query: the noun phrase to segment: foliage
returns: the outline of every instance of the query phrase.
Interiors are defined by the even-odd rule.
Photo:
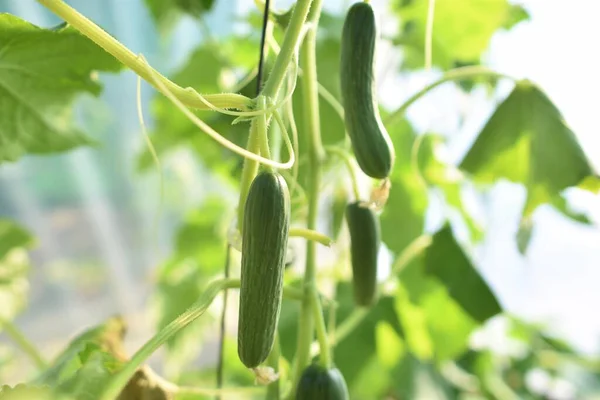
[[[498,78],[514,81],[512,92],[498,104],[458,166],[439,155],[446,143],[436,132],[420,132],[394,110],[380,109],[382,119],[394,145],[396,161],[389,177],[390,193],[378,191],[386,185],[371,181],[358,169],[345,134],[343,110],[340,110],[340,36],[345,16],[321,12],[317,35],[306,34],[301,51],[283,41],[307,3],[300,0],[289,11],[271,13],[273,44],[268,50],[262,96],[256,97],[256,72],[259,32],[256,12],[243,17],[252,33],[205,39],[169,79],[159,80],[167,89],[149,78],[138,57],[119,60],[151,82],[162,94],[171,94],[231,144],[219,143],[203,133],[165,96],[158,96],[151,102],[154,121],[150,137],[163,166],[178,157],[178,149],[191,150],[194,163],[203,167],[205,197],[185,215],[172,242],[172,255],[161,261],[155,272],[154,305],[158,333],[130,358],[124,350],[125,320],[116,317],[73,338],[48,365],[38,356],[39,374],[18,386],[0,388],[0,399],[107,400],[110,393],[121,393],[119,399],[188,398],[216,394],[203,387],[214,387],[215,365],[198,365],[199,352],[211,347],[208,341],[219,337],[213,326],[218,307],[208,307],[224,288],[229,290],[229,319],[236,320],[240,240],[234,195],[243,194],[259,165],[233,151],[232,143],[279,162],[289,155],[281,135],[298,127],[297,171],[281,171],[291,188],[292,227],[324,228],[335,241],[330,250],[310,241],[305,257],[290,257],[300,251],[290,244],[278,330],[281,356],[270,364],[280,367],[280,389],[291,394],[304,357],[315,362],[327,360],[327,353],[347,382],[351,398],[535,398],[549,395],[549,389],[533,388],[527,381],[532,373],[542,372],[555,380],[571,377],[598,378],[599,362],[581,355],[543,328],[505,314],[496,289],[482,273],[475,248],[486,232],[462,198],[465,187],[480,194],[502,179],[523,185],[528,195],[515,241],[524,254],[535,230],[532,214],[541,205],[548,204],[574,220],[589,223],[586,217],[571,210],[563,193],[573,186],[593,192],[600,190],[598,175],[558,109],[540,87],[529,80],[516,80],[478,67],[481,64],[492,36],[529,18],[526,9],[505,0],[436,2],[433,28],[432,66],[444,71],[440,83],[456,79],[454,67],[470,65],[471,75],[463,75],[460,84],[467,90],[485,85],[494,94]],[[112,57],[128,54],[117,41],[98,27],[91,41],[79,32],[83,26],[93,30],[93,22],[74,18],[71,24],[45,30],[10,14],[0,14],[0,164],[20,160],[25,155],[61,152],[96,142],[76,128],[72,120],[74,101],[83,93],[98,96],[101,87],[97,72],[119,73],[124,66]],[[368,193],[386,198],[378,213],[383,245],[379,252],[379,300],[371,308],[357,307],[352,292],[347,226],[342,213],[349,202],[370,200]],[[34,237],[14,221],[0,220],[0,321],[12,338],[35,359],[35,351],[12,322],[27,302],[28,250]],[[386,6],[399,34],[381,39],[404,55],[400,73],[419,73],[424,63],[429,0],[391,0]],[[166,38],[184,15],[201,23],[218,0],[145,0],[159,32]],[[240,363],[233,333],[224,332],[224,398],[264,398],[265,389],[252,387],[255,375]],[[150,370],[146,359],[163,344],[167,355],[162,360],[170,382]],[[149,148],[135,155],[138,172],[147,174],[155,161]],[[441,220],[437,224],[425,224],[436,200],[442,200]],[[493,347],[494,328],[512,345],[509,350]],[[209,110],[196,94],[202,93],[220,105],[220,110]],[[39,0],[60,16],[61,0]],[[579,388],[578,397],[600,389],[592,384]],[[272,77],[281,72],[281,90],[272,89]],[[264,137],[255,145],[252,132],[262,126]],[[247,100],[243,108],[232,100],[235,92]],[[220,279],[227,262],[231,279]],[[468,236],[455,234],[461,227],[467,227]],[[314,3],[311,18],[320,13]],[[292,76],[299,60],[299,77]],[[416,101],[434,86],[419,92]],[[287,65],[277,65],[288,54]]]

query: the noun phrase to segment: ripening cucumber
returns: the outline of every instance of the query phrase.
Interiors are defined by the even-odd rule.
[[[378,217],[371,209],[363,207],[360,202],[355,202],[347,205],[345,214],[350,236],[351,246],[351,259],[353,279],[353,287],[355,303],[360,306],[370,306],[376,301],[377,293],[377,275],[378,253],[380,245],[380,226]]]
[[[345,126],[351,141],[354,153],[360,167],[365,174],[373,178],[384,179],[390,174],[394,163],[395,155],[392,142],[381,120],[376,97],[375,72],[374,67],[376,44],[378,34],[375,16],[371,4],[360,2],[352,5],[346,16],[342,33],[340,70],[342,102],[345,112]]]
[[[297,387],[295,400],[348,400],[349,396],[346,383],[340,371],[336,368],[327,369],[315,364],[311,364],[303,372]]]
[[[252,182],[245,205],[244,220],[242,231],[241,280],[238,331],[238,354],[241,361],[249,368],[255,368],[266,359],[272,348],[280,312],[282,297],[284,266],[289,231],[290,211],[290,201],[288,187],[282,176],[273,172],[262,172]]]

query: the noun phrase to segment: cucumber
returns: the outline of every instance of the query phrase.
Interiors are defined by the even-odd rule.
[[[360,167],[365,174],[373,178],[382,179],[386,178],[390,173],[394,163],[395,156],[393,144],[381,120],[375,90],[375,76],[374,65],[377,35],[377,29],[375,17],[372,7],[368,3],[360,2],[352,5],[346,16],[342,33],[340,70],[342,102],[345,112],[345,126],[351,141],[354,153]]]
[[[298,384],[295,400],[348,400],[349,396],[346,383],[340,371],[336,368],[326,369],[316,364],[312,364],[305,369]]]
[[[290,200],[287,184],[281,175],[271,172],[262,172],[253,180],[246,200],[242,236],[241,278],[238,331],[238,354],[241,361],[249,368],[255,368],[266,359],[273,345],[281,307],[283,282],[284,265],[288,239],[290,214]]]
[[[377,296],[377,275],[378,253],[380,245],[380,230],[379,219],[371,209],[363,207],[358,201],[347,205],[345,213],[350,235],[351,245],[351,259],[353,278],[353,287],[355,303],[360,306],[370,306],[374,304]]]

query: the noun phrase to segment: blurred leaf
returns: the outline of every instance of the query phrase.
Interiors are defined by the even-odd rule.
[[[4,161],[15,161],[25,154],[40,154],[64,151],[93,142],[72,125],[72,103],[80,93],[100,94],[101,88],[93,72],[97,71],[118,72],[122,67],[113,57],[71,27],[61,28],[56,30],[40,28],[13,15],[0,13],[0,43],[10,44],[3,47],[0,59],[2,70],[0,77],[0,157],[0,163]]]
[[[24,228],[9,220],[4,219],[0,219],[0,259],[4,258],[10,249],[21,247],[30,248],[35,242],[35,240],[31,234],[26,230]]]
[[[432,51],[432,64],[445,70],[450,69],[455,61],[469,62],[478,61],[489,45],[491,37],[500,28],[512,27],[522,16],[505,0],[490,0],[475,2],[468,0],[456,0],[435,2]],[[401,33],[396,42],[402,45],[405,51],[405,58],[403,66],[410,69],[423,68],[424,64],[424,50],[428,0],[414,0],[409,2],[395,2],[394,8],[401,22]]]
[[[399,286],[396,298],[395,307],[402,324],[404,334],[407,345],[411,353],[418,359],[422,361],[430,360],[433,356],[434,349],[432,341],[427,328],[427,324],[426,315],[423,309],[416,305],[411,303],[408,293],[403,286]]]
[[[442,282],[446,287],[450,296],[470,315],[477,321],[482,322],[502,311],[501,307],[492,291],[473,265],[454,238],[451,228],[447,223],[443,228],[434,235],[432,244],[427,250],[425,256],[425,270],[427,274],[434,276]]]
[[[461,354],[467,349],[469,337],[478,325],[461,307],[450,295],[444,285],[434,277],[426,274],[424,257],[418,261],[412,264],[401,272],[398,278],[401,283],[400,291],[398,293],[397,304],[407,303],[414,312],[424,319],[426,331],[420,330],[415,331],[421,336],[421,341],[432,343],[432,356],[438,361],[453,359]],[[415,323],[408,312],[405,317],[400,314],[402,326],[408,331]]]
[[[225,236],[230,215],[227,203],[221,198],[214,197],[206,200],[201,207],[189,214],[176,236],[175,251],[171,258],[160,269],[155,296],[159,310],[158,329],[163,328],[183,312],[200,296],[207,280],[223,269],[225,261]],[[199,319],[167,341],[166,345],[169,351],[169,359],[172,365],[181,367],[197,355],[202,342],[199,338],[201,330],[207,319]]]
[[[216,0],[145,0],[147,6],[150,10],[152,16],[161,31],[167,31],[172,28],[181,16],[187,14],[193,17],[200,17],[202,14],[211,10]]]
[[[538,205],[550,202],[565,189],[582,183],[586,183],[585,189],[597,190],[597,181],[593,169],[573,133],[565,123],[558,109],[538,87],[527,81],[521,81],[515,87],[510,95],[500,104],[483,129],[461,163],[460,168],[472,175],[477,182],[490,183],[502,178],[525,185],[528,191],[526,205],[523,213],[525,217],[530,215]]]
[[[503,26],[503,28],[508,30],[512,28],[516,25],[521,22],[530,20],[530,15],[526,9],[522,6],[518,4],[511,4],[509,10],[509,14]]]
[[[126,359],[123,347],[123,341],[126,329],[124,321],[119,317],[115,317],[109,319],[104,323],[87,330],[73,339],[64,350],[60,353],[46,370],[32,382],[36,384],[43,385],[57,386],[67,381],[73,377],[85,362],[90,354],[97,351],[103,353],[110,354],[113,359],[122,361]]]
[[[0,320],[11,320],[21,311],[26,307],[29,290],[28,275],[30,267],[30,262],[29,257],[25,249],[30,247],[34,244],[34,239],[28,231],[11,221],[0,219],[0,305]]]
[[[0,387],[0,399],[5,400],[76,400],[69,396],[54,394],[52,389],[48,387],[25,384],[19,384],[13,387],[6,385]]]
[[[376,332],[377,354],[378,358],[383,365],[390,368],[397,364],[400,359],[405,356],[405,344],[396,331],[386,322],[379,322],[376,326]]]
[[[444,201],[451,209],[457,211],[465,223],[470,233],[470,237],[473,242],[481,240],[483,236],[483,229],[477,221],[470,214],[466,204],[462,201],[461,191],[466,182],[466,180],[460,172],[453,166],[448,163],[442,162],[438,154],[444,150],[445,138],[439,135],[431,134],[427,134],[420,138],[421,142],[418,155],[418,162],[419,168],[424,178],[428,185],[432,185],[438,190]]]
[[[423,233],[425,213],[428,201],[426,189],[421,184],[411,165],[411,150],[416,137],[412,128],[404,119],[399,122],[386,127],[394,144],[396,155],[396,162],[390,178],[391,184],[390,195],[383,212],[380,217],[383,241],[393,253],[398,254],[413,240]]]
[[[95,400],[100,399],[106,384],[112,377],[122,367],[122,362],[118,360],[111,354],[103,351],[101,347],[93,343],[86,343],[83,349],[77,355],[77,359],[80,363],[74,375],[59,384],[57,388],[58,393],[69,395],[79,400]]]
[[[382,296],[376,305],[370,309],[367,316],[357,328],[343,340],[336,344],[334,352],[335,363],[342,373],[346,381],[350,384],[356,379],[372,358],[377,357],[376,325],[381,322],[386,322],[390,328],[400,334],[402,329],[394,308],[394,298]],[[350,283],[343,282],[337,284],[336,299],[338,306],[336,313],[337,326],[355,310],[354,298],[352,292],[352,287]]]

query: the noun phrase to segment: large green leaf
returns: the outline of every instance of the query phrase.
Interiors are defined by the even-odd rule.
[[[4,220],[0,219],[0,305],[0,320],[4,319],[9,320],[13,319],[19,312],[23,310],[27,302],[27,297],[29,290],[27,275],[30,268],[29,258],[25,249],[30,247],[34,242],[33,236],[23,228],[8,220]]]
[[[460,168],[473,176],[477,182],[490,183],[502,178],[525,185],[528,192],[524,216],[529,216],[539,204],[551,203],[566,188],[578,185],[587,190],[597,190],[598,186],[593,168],[579,144],[575,135],[565,123],[559,111],[551,101],[537,86],[527,81],[520,81],[511,93],[497,108],[460,164]]]
[[[96,71],[118,72],[122,66],[111,56],[102,49],[70,27],[62,27],[58,29],[43,29],[9,14],[0,14],[0,163],[4,161],[14,161],[28,153],[48,153],[66,150],[92,142],[72,124],[72,102],[78,94],[87,92],[97,96],[102,88],[92,73]]]
[[[476,320],[482,322],[502,311],[501,307],[493,292],[475,268],[454,237],[450,226],[447,224],[434,235],[432,244],[427,250],[425,256],[425,269],[426,273],[435,277],[445,285],[450,296],[472,317]]]
[[[494,33],[501,28],[510,28],[520,21],[529,18],[523,7],[512,7],[507,0],[456,0],[435,2],[432,49],[432,63],[444,69],[452,68],[455,62],[478,62],[484,52],[487,48]],[[402,24],[401,34],[396,42],[402,45],[405,51],[405,56],[403,66],[407,68],[422,68],[424,64],[424,52],[426,25],[428,12],[429,0],[413,0],[411,1],[396,1],[395,9]]]

